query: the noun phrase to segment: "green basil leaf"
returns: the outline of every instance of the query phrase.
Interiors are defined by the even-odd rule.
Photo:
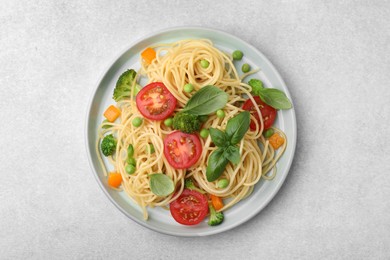
[[[225,169],[226,165],[227,165],[228,161],[224,155],[224,149],[220,148],[218,148],[218,149],[212,152],[209,157],[206,172],[206,176],[208,181],[210,182],[214,181],[219,178]]]
[[[149,183],[151,191],[156,195],[159,196],[166,196],[174,192],[174,184],[171,178],[170,178],[166,175],[161,173],[157,173],[155,174],[151,174]]]
[[[252,88],[252,92],[254,96],[258,96],[261,90],[264,88],[263,83],[261,80],[257,79],[251,79],[251,81],[250,79],[248,83]]]
[[[214,144],[219,147],[223,147],[229,145],[229,141],[228,138],[224,132],[218,129],[214,128],[209,128],[209,130],[210,136]]]
[[[214,86],[209,85],[202,88],[193,95],[189,100],[186,105],[181,112],[187,112],[191,114],[198,115],[208,115],[224,107],[228,100],[228,94],[222,90]]]
[[[236,146],[230,145],[232,146],[227,147],[224,154],[225,158],[229,160],[232,163],[236,165],[237,164],[240,162],[240,155],[239,148]]]
[[[248,111],[244,111],[229,120],[226,127],[225,131],[232,145],[238,144],[244,136],[247,131],[248,131],[250,123],[250,114]]]
[[[259,93],[260,98],[267,104],[276,109],[289,109],[293,106],[292,105],[290,101],[283,91],[277,89],[271,88],[263,88]]]

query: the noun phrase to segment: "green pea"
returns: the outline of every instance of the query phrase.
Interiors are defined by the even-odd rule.
[[[138,117],[135,117],[132,121],[133,126],[138,127],[142,124],[142,120],[143,122],[142,118]]]
[[[170,127],[173,123],[173,119],[171,118],[167,118],[166,120],[165,118],[164,124],[165,126]]]
[[[224,118],[225,116],[225,112],[224,111],[220,109],[221,110],[217,110],[216,113],[217,117],[220,118]]]
[[[129,174],[134,174],[136,170],[136,167],[133,165],[129,164],[125,167],[125,171]]]
[[[136,165],[136,161],[134,157],[128,157],[126,161],[129,165],[137,166]]]
[[[222,179],[218,180],[217,184],[216,185],[217,188],[226,188],[229,184],[229,180],[224,178],[225,179]]]
[[[274,130],[270,128],[271,129],[267,129],[264,133],[264,137],[266,138],[270,138],[274,133]]]
[[[112,127],[113,126],[109,125],[106,124],[102,126],[103,129],[107,129]],[[106,119],[101,123],[108,123],[110,122]]]
[[[207,138],[209,134],[209,130],[204,128],[200,131],[200,136],[203,138]]]
[[[203,116],[199,116],[199,120],[202,122],[206,122],[208,119],[208,115],[201,115]]]
[[[192,84],[188,83],[189,84],[184,85],[184,91],[188,93],[190,93],[194,90],[194,86]]]
[[[235,50],[232,55],[233,59],[236,60],[241,60],[243,56],[243,52],[239,50]]]
[[[127,153],[128,157],[132,157],[134,154],[134,148],[132,144],[130,144],[127,149]]]
[[[151,154],[155,153],[155,149],[153,144],[149,144],[149,146],[147,148],[147,152],[150,151],[150,155]]]
[[[250,71],[250,65],[246,63],[242,65],[242,72],[246,73]]]
[[[206,69],[207,68],[209,67],[209,61],[205,60],[201,60],[200,63],[201,67]]]

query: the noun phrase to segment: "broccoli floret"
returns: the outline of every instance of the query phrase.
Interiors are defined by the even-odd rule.
[[[192,133],[198,131],[199,131],[200,128],[202,123],[199,117],[199,116],[194,115],[187,113],[178,113],[174,116],[173,121],[173,128],[177,130],[179,130],[185,133]]]
[[[103,155],[108,156],[112,155],[115,151],[116,149],[117,141],[115,137],[111,134],[106,136],[105,136],[101,143],[101,148]]]
[[[133,84],[134,79],[135,81],[136,75],[137,73],[132,69],[130,69],[121,74],[121,76],[119,77],[115,87],[113,95],[113,99],[118,102],[120,100],[127,97],[128,99],[131,95],[131,91]],[[135,96],[138,92],[140,88],[141,87],[137,84],[136,83],[133,92],[133,96]]]
[[[250,79],[248,83],[252,88],[252,94],[256,96],[259,96],[262,89],[264,89],[263,82],[261,80],[257,79],[251,79],[251,81]]]
[[[224,214],[221,212],[217,212],[211,204],[209,202],[209,210],[210,214],[209,218],[208,225],[213,226],[214,226],[218,225],[222,223],[224,219]]]
[[[185,179],[185,187],[188,189],[197,191],[203,194],[206,192],[196,187],[191,179]]]

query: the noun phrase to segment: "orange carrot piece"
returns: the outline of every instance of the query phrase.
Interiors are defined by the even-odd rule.
[[[156,57],[156,51],[154,49],[150,48],[146,48],[141,54],[141,56],[147,64],[151,64],[152,62]]]
[[[224,206],[224,204],[221,198],[217,196],[211,194],[210,196],[212,204],[215,209],[215,210],[219,210],[223,208]]]
[[[285,141],[284,138],[279,135],[280,134],[275,133],[269,138],[269,142],[274,149],[277,149],[284,144]]]
[[[110,105],[104,113],[104,115],[107,119],[109,122],[113,122],[119,117],[121,113],[119,109],[113,105]]]
[[[117,188],[121,185],[122,181],[122,177],[120,173],[110,173],[108,177],[108,182],[109,186],[116,188]]]

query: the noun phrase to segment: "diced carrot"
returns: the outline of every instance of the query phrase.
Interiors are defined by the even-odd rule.
[[[146,48],[141,54],[141,56],[147,64],[151,64],[152,62],[156,57],[156,51],[154,49],[150,48]]]
[[[210,196],[212,204],[215,209],[215,210],[219,210],[223,208],[224,206],[224,204],[221,198],[217,196],[211,194]]]
[[[119,109],[113,105],[110,105],[104,113],[104,115],[107,119],[109,122],[113,122],[119,117],[121,113]]]
[[[110,173],[108,177],[108,184],[112,187],[117,188],[121,185],[122,181],[122,177],[120,173]]]
[[[284,144],[285,140],[283,137],[281,137],[278,133],[274,133],[269,139],[269,142],[274,149],[277,149]]]

